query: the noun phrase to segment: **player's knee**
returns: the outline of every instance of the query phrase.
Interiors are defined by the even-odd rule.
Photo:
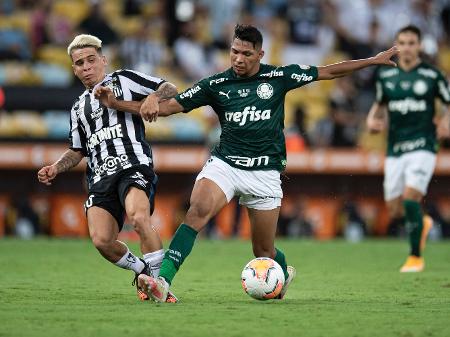
[[[101,252],[107,252],[113,243],[113,240],[109,240],[108,238],[98,235],[95,235],[91,237],[91,239],[93,244],[96,248],[98,250]]]
[[[143,212],[135,211],[137,212],[131,212],[128,216],[130,222],[133,226],[136,231],[142,231],[142,230],[149,222],[149,215],[147,215]]]

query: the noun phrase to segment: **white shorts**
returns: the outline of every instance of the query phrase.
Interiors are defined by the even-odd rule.
[[[435,168],[436,160],[436,154],[423,150],[414,151],[404,154],[399,157],[387,157],[385,161],[384,168],[385,175],[384,180],[384,192],[385,200],[388,201],[397,198],[403,194],[405,187],[413,188],[419,191],[424,195],[426,195],[427,189]]]
[[[281,187],[280,173],[276,170],[243,170],[233,167],[217,157],[212,156],[205,164],[201,172],[197,176],[196,180],[206,178],[216,183],[226,196],[228,203],[235,196],[240,196],[239,203],[249,208],[260,210],[271,210],[281,206],[281,201],[283,194]]]

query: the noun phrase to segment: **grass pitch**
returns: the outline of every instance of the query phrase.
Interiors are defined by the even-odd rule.
[[[258,302],[247,296],[240,286],[240,271],[252,257],[250,243],[241,241],[215,241],[199,240],[190,256],[175,279],[172,288],[181,301],[177,304],[160,304],[138,301],[131,284],[133,273],[116,268],[101,258],[89,241],[42,239],[30,241],[3,239],[0,244],[0,336],[10,337],[21,336],[149,336],[287,336],[394,336],[399,337],[450,336],[450,255],[448,242],[430,243],[426,253],[427,270],[419,274],[401,274],[397,271],[407,254],[407,243],[402,241],[370,241],[354,244],[344,242],[278,241],[276,245],[285,251],[289,263],[297,267],[297,276],[283,301]],[[131,244],[131,248],[137,253],[137,245]]]

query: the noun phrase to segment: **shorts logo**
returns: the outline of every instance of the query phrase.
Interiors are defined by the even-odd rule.
[[[85,209],[85,211],[89,208],[93,206],[93,201],[94,195],[92,194],[90,194],[84,205]]]
[[[136,183],[145,188],[146,188],[148,181],[145,179],[144,178],[143,174],[139,172],[136,172],[135,174],[131,176],[131,178],[136,179],[135,182]]]
[[[252,157],[234,156],[226,156],[227,159],[231,161],[236,165],[247,167],[262,166],[267,166],[269,163],[269,157],[267,156],[263,156],[251,158]]]
[[[257,95],[262,99],[268,99],[272,97],[273,93],[273,88],[270,84],[266,83],[261,83],[257,88]]]
[[[115,173],[120,168],[122,168],[130,164],[128,158],[127,154],[123,154],[117,157],[109,156],[105,158],[102,164],[94,169],[95,177],[100,177],[104,175],[104,174],[111,175]]]

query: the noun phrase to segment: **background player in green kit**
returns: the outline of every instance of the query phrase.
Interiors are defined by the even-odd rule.
[[[284,98],[288,91],[317,80],[333,79],[371,65],[396,65],[390,59],[398,52],[395,47],[368,59],[347,61],[322,67],[308,66],[295,64],[277,67],[260,63],[263,54],[261,33],[253,26],[237,25],[230,50],[231,68],[202,80],[173,99],[164,101],[159,104],[159,111],[151,108],[147,103],[134,102],[144,119],[152,121],[158,116],[166,116],[180,112],[187,112],[197,107],[210,105],[218,115],[222,130],[220,141],[197,178],[191,195],[190,206],[184,221],[177,230],[165,255],[159,278],[143,277],[138,278],[139,285],[155,300],[160,302],[165,300],[169,286],[181,265],[192,249],[198,232],[205,226],[209,219],[219,212],[235,195],[240,197],[239,203],[247,207],[251,225],[253,252],[256,257],[271,257],[281,265],[285,274],[286,281],[279,298],[283,298],[290,283],[295,276],[295,269],[287,265],[284,254],[273,246],[282,196],[280,173],[286,166],[285,140],[283,135],[284,121]]]
[[[447,108],[436,129],[434,121],[435,117],[435,99],[438,98],[446,104],[450,104],[450,94],[447,81],[437,69],[422,61],[419,56],[421,35],[420,30],[414,26],[406,26],[397,33],[396,44],[399,49],[399,66],[395,68],[380,67],[377,74],[376,89],[376,101],[373,105],[367,117],[367,125],[370,131],[375,132],[383,131],[388,124],[387,156],[385,164],[384,194],[391,219],[395,219],[399,222],[405,222],[409,233],[411,250],[410,255],[399,271],[404,272],[421,272],[424,268],[424,261],[421,255],[424,247],[427,234],[432,225],[432,219],[428,216],[423,217],[420,203],[425,194],[434,170],[438,145],[437,138],[449,136],[450,115]]]

